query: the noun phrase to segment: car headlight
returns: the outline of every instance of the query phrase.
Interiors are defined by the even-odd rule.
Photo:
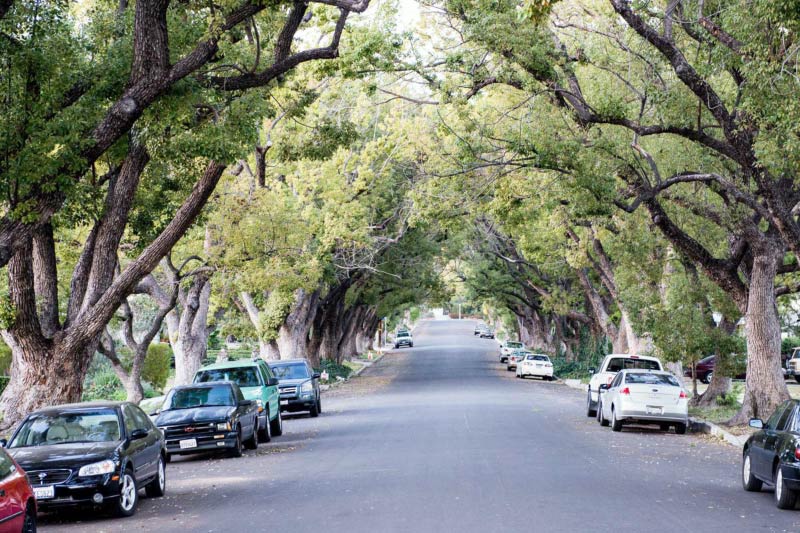
[[[256,402],[258,407],[258,411],[261,412],[263,411],[263,403],[261,399],[257,399]]]
[[[313,383],[310,381],[305,381],[301,386],[301,392],[308,393],[313,391]]]
[[[217,431],[230,431],[231,429],[231,425],[228,421],[224,423],[217,423],[216,426]]]
[[[81,467],[78,474],[79,477],[86,477],[107,474],[115,472],[117,465],[116,461],[109,460],[105,460]]]

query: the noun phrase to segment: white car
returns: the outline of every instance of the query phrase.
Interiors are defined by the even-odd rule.
[[[603,426],[611,425],[613,431],[621,431],[623,425],[628,423],[643,424],[658,424],[664,432],[674,425],[676,434],[684,434],[687,428],[688,418],[688,404],[687,395],[676,377],[667,372],[646,370],[622,370],[615,376],[610,385],[601,385],[601,391],[597,419]]]
[[[525,358],[517,363],[516,374],[517,378],[524,378],[528,376],[532,376],[539,377],[545,380],[549,381],[553,379],[553,366],[548,356],[543,354],[527,354]]]
[[[591,376],[587,394],[587,417],[595,417],[597,414],[597,405],[599,398],[598,390],[601,384],[610,384],[618,372],[625,369],[665,370],[659,359],[653,357],[623,354],[610,354],[605,357],[597,371],[590,369]]]
[[[525,348],[522,342],[512,341],[504,341],[500,347],[500,362],[502,363],[507,361],[509,355],[517,350],[521,350]]]

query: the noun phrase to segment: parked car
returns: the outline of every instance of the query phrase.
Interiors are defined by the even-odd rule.
[[[475,336],[479,335],[481,331],[487,327],[485,324],[481,323],[477,323],[474,329],[474,336]]]
[[[742,482],[744,490],[758,492],[765,483],[775,486],[774,496],[777,507],[784,509],[794,509],[800,489],[800,400],[787,400],[778,406],[765,423],[760,419],[750,419],[750,426],[759,430],[748,438],[743,447],[742,464]]]
[[[698,361],[695,366],[695,371],[697,379],[705,383],[710,383],[713,377],[715,366],[715,355],[710,355]],[[692,367],[688,367],[684,372],[684,376],[688,378],[692,378]],[[746,379],[746,373],[744,372],[736,374],[735,379]]]
[[[534,355],[530,352],[525,350],[517,350],[509,354],[506,362],[508,371],[517,370],[517,364],[524,359],[529,355]]]
[[[166,441],[167,459],[174,455],[195,453],[205,451],[224,450],[229,457],[241,457],[244,448],[256,449],[258,445],[258,412],[256,403],[245,398],[240,388],[234,382],[224,381],[194,384],[176,387],[170,391],[156,420],[156,425],[163,431]]]
[[[164,436],[138,406],[125,402],[94,402],[54,406],[31,413],[19,425],[7,445],[8,452],[26,472],[40,509],[47,510],[59,507],[84,504],[107,505],[119,516],[132,516],[136,511],[139,489],[143,487],[149,497],[159,497],[164,495],[166,488],[165,464],[167,459]]]
[[[786,375],[794,377],[797,382],[800,383],[800,347],[794,347],[792,352],[786,364]]]
[[[236,383],[242,391],[244,398],[256,402],[259,418],[259,440],[263,442],[269,442],[272,436],[282,436],[282,420],[278,385],[278,381],[267,364],[261,359],[255,360],[231,361],[213,364],[199,369],[194,378],[194,383],[202,383],[218,381],[230,381]]]
[[[527,354],[525,358],[517,363],[516,370],[516,377],[523,378],[530,376],[539,377],[545,380],[549,381],[553,379],[553,366],[548,356],[543,354]]]
[[[639,424],[657,424],[666,432],[672,426],[677,434],[685,434],[688,422],[688,402],[687,395],[676,377],[666,371],[639,370],[623,370],[618,372],[610,384],[600,384],[601,393],[597,419],[604,426],[611,425],[613,431],[621,431],[624,424],[632,423]]]
[[[409,331],[399,331],[395,337],[394,346],[395,349],[399,349],[402,345],[403,346],[413,347],[413,337]]]
[[[619,370],[627,369],[663,370],[663,366],[657,358],[645,356],[621,354],[609,354],[603,360],[598,370],[590,369],[589,372],[591,376],[587,393],[587,416],[594,417],[597,415],[597,406],[599,398],[599,388],[601,384],[610,384]]]
[[[506,341],[501,344],[500,349],[500,362],[502,363],[507,361],[509,355],[513,352],[518,350],[522,350],[525,348],[523,343],[515,341]]]
[[[310,417],[316,417],[322,412],[321,397],[319,382],[320,374],[314,372],[306,360],[301,359],[270,362],[270,367],[279,381],[280,401],[281,410],[290,412],[309,411]]]
[[[0,531],[7,532],[13,532],[32,533],[36,531],[37,517],[37,508],[34,493],[25,472],[6,451],[0,448]]]

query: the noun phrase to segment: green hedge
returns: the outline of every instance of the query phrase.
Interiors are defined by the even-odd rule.
[[[149,346],[142,370],[142,380],[150,383],[154,388],[159,390],[164,388],[168,379],[173,355],[170,345],[165,343],[154,343]]]

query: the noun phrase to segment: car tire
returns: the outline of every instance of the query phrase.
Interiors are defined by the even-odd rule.
[[[587,417],[595,417],[597,414],[597,409],[592,409],[591,390],[587,391]]]
[[[172,460],[172,455],[168,453],[165,456],[165,461],[166,463],[170,463]]]
[[[612,431],[619,432],[622,430],[622,425],[623,427],[622,421],[618,420],[617,421],[615,410],[612,404],[612,412],[611,425]]]
[[[321,414],[322,412],[322,410],[321,397],[318,397],[317,403],[318,413]]]
[[[166,474],[165,461],[164,457],[160,457],[157,469],[157,476],[145,486],[145,490],[146,494],[149,498],[162,497],[165,495],[166,487]]]
[[[124,472],[120,481],[120,496],[114,501],[113,506],[115,514],[120,517],[129,517],[135,514],[138,501],[138,487],[134,475],[130,469],[126,469]]]
[[[412,348],[414,348],[412,347],[414,346],[412,342],[410,345],[409,343],[409,347]]]
[[[682,435],[686,433],[687,429],[687,424],[683,423],[679,423],[675,425],[675,433],[679,435]]]
[[[235,444],[234,448],[229,449],[226,456],[233,458],[237,458],[242,457],[243,453],[242,438],[241,431],[240,426],[237,430],[237,435]]]
[[[800,375],[796,376],[794,376],[797,383],[800,383]]]
[[[316,401],[312,406],[309,412],[310,417],[317,417],[319,416],[319,412],[318,407]]]
[[[267,443],[271,441],[272,437],[272,426],[269,419],[269,411],[267,408],[267,417],[266,415],[267,422],[264,428],[259,428],[260,433],[259,434],[259,440],[263,443]]]
[[[775,499],[777,507],[781,509],[793,509],[797,502],[797,492],[788,488],[783,478],[781,464],[779,464],[776,469],[775,482]]]
[[[270,432],[272,436],[280,436],[283,434],[282,417],[279,409],[278,414],[275,419],[269,422],[270,428]]]
[[[243,442],[244,447],[249,450],[256,450],[258,447],[258,434],[259,428],[255,426],[252,436],[248,439]],[[255,424],[258,425],[258,419],[256,418]]]
[[[602,427],[607,427],[609,426],[609,422],[604,416],[602,408],[602,402],[600,401],[598,402],[597,411],[597,417],[598,421]]]
[[[24,518],[23,522],[22,533],[36,533],[37,529],[37,517],[35,509],[35,504],[31,501],[26,507]]]
[[[659,423],[660,430],[664,432],[668,432],[670,429],[670,425],[665,423],[661,423],[660,425]]]
[[[752,492],[760,492],[764,483],[753,475],[751,469],[751,465],[750,450],[748,449],[744,454],[742,464],[742,484],[745,491]]]
[[[703,376],[702,382],[706,384],[710,384],[713,378],[713,371],[710,371]]]

